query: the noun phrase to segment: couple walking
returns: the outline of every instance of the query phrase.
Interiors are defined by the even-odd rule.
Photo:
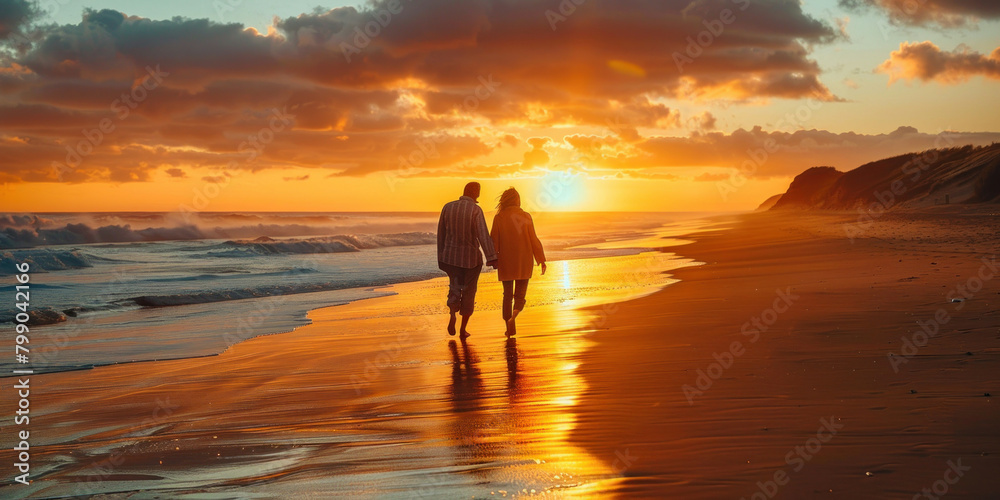
[[[497,269],[498,279],[503,285],[503,318],[507,323],[506,336],[516,335],[515,319],[524,306],[528,281],[532,275],[534,261],[541,265],[542,275],[546,270],[545,258],[542,245],[536,235],[531,216],[520,208],[520,195],[514,188],[509,188],[501,194],[492,228],[488,233],[483,210],[478,205],[481,188],[478,182],[470,182],[465,187],[463,196],[445,205],[440,216],[437,234],[438,266],[449,275],[449,290],[447,303],[450,309],[449,334],[455,336],[456,312],[463,316],[460,330],[462,338],[468,337],[467,324],[474,311],[474,304],[478,281],[483,265],[481,249],[486,256],[486,265]]]

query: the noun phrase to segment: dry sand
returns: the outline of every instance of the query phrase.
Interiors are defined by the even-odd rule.
[[[912,498],[926,487],[933,497],[936,480],[939,493],[946,486],[948,498],[995,498],[1000,495],[1000,271],[985,265],[983,258],[998,266],[1000,223],[996,208],[972,210],[957,207],[911,214],[888,214],[851,228],[862,233],[853,242],[845,237],[844,224],[857,224],[859,215],[765,213],[746,216],[730,231],[695,236],[697,243],[677,249],[707,264],[677,271],[680,281],[658,294],[622,304],[580,368],[588,388],[576,409],[581,416],[573,440],[604,461],[613,460],[627,450],[628,467],[610,490],[632,498],[763,498],[769,492],[781,498]],[[905,348],[903,338],[923,345],[897,363],[898,374],[888,356]],[[918,322],[934,322],[936,314],[947,314],[934,337],[923,337]],[[707,375],[701,379],[701,394],[693,393],[690,403],[683,390],[685,383],[698,390],[698,369]],[[972,469],[946,475],[950,461]],[[837,432],[825,431],[816,437],[824,418]],[[728,363],[733,341],[742,342]],[[781,297],[791,292],[790,306]],[[997,275],[981,282],[977,276]],[[755,317],[766,329],[754,326]]]

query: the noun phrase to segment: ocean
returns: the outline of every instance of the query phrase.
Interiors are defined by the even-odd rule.
[[[423,280],[445,275],[437,269],[435,243],[437,213],[301,213],[223,212],[182,214],[141,212],[137,213],[45,213],[0,215],[0,267],[12,288],[16,263],[30,263],[31,357],[31,368],[37,373],[83,369],[103,365],[215,355],[240,342],[257,336],[286,332],[310,322],[306,314],[311,310],[386,295],[385,285]],[[700,213],[553,213],[534,214],[536,226],[550,262],[636,254],[679,243],[669,236],[708,227]],[[17,310],[12,299],[0,305],[0,322],[12,323]],[[7,359],[0,363],[1,374],[22,367]]]

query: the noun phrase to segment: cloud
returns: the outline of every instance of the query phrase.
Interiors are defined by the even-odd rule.
[[[169,168],[163,171],[171,177],[176,178],[182,178],[186,177],[186,173],[182,169],[178,168]]]
[[[519,143],[519,139],[515,135],[507,133],[509,134],[503,134],[501,140],[501,144],[508,146],[517,146]]]
[[[943,51],[931,42],[926,41],[918,43],[901,43],[899,50],[892,52],[889,58],[875,70],[889,75],[889,85],[898,80],[911,80],[918,79],[925,82],[933,80],[943,84],[953,84],[966,81],[973,76],[980,75],[993,79],[1000,79],[1000,48],[995,49],[989,56],[974,51],[963,45],[951,52]]]
[[[534,137],[527,140],[532,149],[526,152],[521,166],[522,170],[529,170],[536,167],[545,166],[550,160],[549,154],[543,148],[552,140],[547,137]]]
[[[669,181],[681,179],[680,176],[673,174],[657,172],[637,171],[618,171],[611,175],[602,177],[607,178],[623,179],[627,178],[634,179],[657,180],[662,180]],[[593,176],[597,172],[591,171],[589,175]]]
[[[378,0],[362,8],[345,7],[280,19],[265,34],[241,25],[186,18],[151,20],[112,10],[86,10],[78,24],[33,26],[30,45],[0,58],[0,182],[143,182],[151,179],[150,172],[182,166],[258,170],[266,168],[317,168],[338,175],[365,175],[420,160],[418,169],[444,171],[469,163],[483,163],[486,156],[513,141],[485,130],[506,126],[604,126],[615,118],[630,124],[615,132],[628,141],[640,141],[639,129],[680,127],[680,114],[663,102],[675,98],[742,102],[770,98],[836,100],[820,79],[821,70],[810,54],[811,47],[837,39],[837,28],[806,15],[795,0],[761,0],[741,11],[742,0],[668,0],[661,2],[587,1],[553,31],[545,12],[558,7],[561,0],[430,0],[408,3],[370,40],[358,35],[389,2]],[[679,72],[671,53],[687,53],[690,45],[725,8],[731,10],[740,28],[725,31]],[[0,34],[28,23],[35,13],[24,0],[0,0]],[[166,75],[153,88],[143,87],[152,68]],[[99,131],[102,120],[110,120],[111,131]]]
[[[835,23],[839,34],[841,38],[847,41],[850,41],[850,36],[848,31],[848,27],[850,20],[850,16],[845,16],[842,18],[834,18]]]
[[[547,165],[540,166],[519,162],[496,164],[469,163],[434,169],[415,169],[398,172],[400,177],[444,177],[493,179],[500,178],[542,178],[552,169],[570,171],[594,179],[690,180],[708,182],[729,178],[733,169],[740,169],[745,176],[759,178],[792,177],[813,166],[833,166],[841,170],[849,170],[874,160],[936,148],[956,147],[966,145],[987,145],[1000,141],[1000,133],[974,133],[947,131],[924,133],[911,126],[902,126],[891,132],[882,134],[835,133],[822,130],[766,131],[757,126],[750,130],[738,129],[730,134],[693,132],[687,137],[652,136],[628,143],[617,136],[567,135],[560,141],[550,141],[546,138],[535,138],[533,150],[549,147]]]
[[[692,180],[702,182],[715,182],[725,180],[730,178],[734,174],[730,173],[704,173],[697,176]]]
[[[35,18],[39,13],[35,4],[26,0],[0,0],[0,40],[8,39],[11,35],[19,33],[27,23]]]
[[[304,174],[306,175],[299,176],[283,177],[284,182],[285,181],[304,181],[309,179],[310,175],[308,174]]]
[[[896,24],[917,25],[935,25],[947,28],[951,28],[975,25],[979,19],[1000,19],[1000,4],[994,0],[839,0],[839,6],[854,10],[868,10],[874,8],[882,11],[889,16],[890,21]]]
[[[972,133],[945,131],[931,134],[923,133],[912,127],[905,126],[886,134],[835,133],[821,130],[767,131],[758,126],[750,130],[739,129],[729,134],[718,132],[705,133],[695,132],[686,137],[659,136],[646,138],[636,143],[602,142],[601,138],[573,136],[565,139],[579,155],[579,161],[595,169],[624,171],[639,171],[644,169],[706,167],[740,168],[750,175],[764,178],[796,175],[808,167],[825,165],[847,170],[877,159],[915,151],[972,144],[985,145],[1000,141],[1000,133]]]
[[[543,168],[522,169],[522,162],[514,163],[492,164],[478,164],[468,163],[446,168],[431,170],[421,170],[403,171],[398,174],[400,178],[435,178],[444,177],[466,179],[470,178],[485,179],[518,178],[518,179],[542,177],[550,171]]]
[[[531,147],[536,149],[541,148],[548,144],[548,143],[552,142],[551,138],[547,137],[532,137],[527,140],[527,142]]]
[[[712,113],[705,111],[689,119],[689,126],[697,130],[704,131],[710,131],[716,129],[717,121],[715,117]]]

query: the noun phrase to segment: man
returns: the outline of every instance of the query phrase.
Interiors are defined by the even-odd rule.
[[[474,310],[474,303],[478,280],[483,264],[483,257],[480,251],[480,245],[486,256],[486,264],[491,267],[496,267],[497,255],[487,227],[483,211],[477,203],[481,188],[478,182],[470,182],[465,186],[464,193],[458,200],[447,203],[443,208],[440,216],[437,234],[437,244],[439,268],[449,275],[449,291],[447,303],[450,309],[449,334],[455,336],[456,313],[462,314],[461,338],[468,338],[467,324]]]

